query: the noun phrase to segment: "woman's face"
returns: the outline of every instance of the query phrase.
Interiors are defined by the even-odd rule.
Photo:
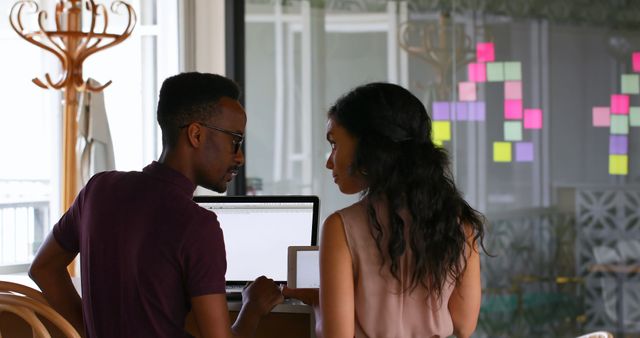
[[[357,140],[344,128],[332,119],[329,119],[327,123],[327,130],[326,134],[327,140],[331,146],[331,152],[326,163],[326,167],[331,170],[334,181],[338,186],[339,190],[343,193],[348,194],[354,194],[364,190],[367,186],[365,178],[357,168],[352,168],[352,163],[354,162]]]

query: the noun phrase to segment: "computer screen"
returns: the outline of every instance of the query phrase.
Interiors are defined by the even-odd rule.
[[[289,246],[304,245],[315,245],[317,236],[318,199],[314,196],[280,196],[206,197],[198,196],[193,199],[201,206],[216,213],[224,235],[227,264],[226,280],[230,284],[237,284],[252,281],[261,274],[276,281],[283,282],[287,281],[287,258]]]

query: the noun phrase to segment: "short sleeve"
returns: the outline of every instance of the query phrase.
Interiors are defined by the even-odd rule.
[[[54,226],[52,232],[54,237],[60,246],[67,251],[75,253],[79,252],[79,247],[81,212],[86,186],[78,195],[71,206]]]
[[[226,255],[222,230],[214,214],[208,212],[210,216],[199,219],[193,230],[189,233],[183,249],[185,253],[184,258],[187,291],[190,297],[198,296],[208,294],[225,293]]]

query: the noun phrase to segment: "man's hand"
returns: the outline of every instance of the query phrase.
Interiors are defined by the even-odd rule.
[[[249,306],[261,316],[268,314],[277,304],[281,304],[284,300],[280,287],[271,279],[269,279],[264,276],[260,276],[253,282],[247,285],[242,292],[243,307]]]
[[[243,301],[242,308],[232,328],[232,333],[234,337],[252,337],[262,316],[267,314],[278,304],[282,303],[284,300],[279,286],[274,283],[272,279],[261,276],[245,287],[242,293]]]
[[[290,298],[298,299],[304,303],[315,308],[319,307],[319,288],[296,288],[292,289],[285,286],[282,291],[283,296]]]

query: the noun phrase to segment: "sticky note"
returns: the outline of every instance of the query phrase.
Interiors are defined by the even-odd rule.
[[[505,81],[504,86],[504,91],[505,99],[522,99],[522,82],[520,81]]]
[[[461,82],[458,84],[459,90],[459,100],[462,101],[476,101],[477,97],[476,92],[476,84],[473,82]]]
[[[518,80],[518,81],[522,79],[521,62],[504,62],[504,76],[505,80]]]
[[[504,115],[505,119],[522,119],[523,108],[522,107],[522,100],[505,100],[504,103]]]
[[[592,114],[593,126],[596,127],[609,127],[610,125],[610,108],[608,107],[593,107]]]
[[[515,144],[515,152],[516,162],[532,162],[534,157],[534,150],[533,143],[531,142],[518,142],[516,143]]]
[[[610,135],[609,140],[609,154],[619,154],[626,155],[628,152],[628,137],[625,135]]]
[[[542,110],[540,109],[524,109],[524,128],[527,129],[542,129]]]
[[[494,162],[511,162],[512,160],[511,148],[512,148],[511,142],[493,142],[493,158]]]
[[[627,135],[629,132],[629,120],[628,116],[624,115],[611,115],[610,126],[610,132],[611,134],[622,135]]]
[[[614,94],[612,95],[611,96],[610,102],[611,110],[611,114],[628,114],[629,110],[629,95]]]
[[[454,112],[452,112],[452,119],[454,119],[460,121],[464,121],[469,120],[469,116],[468,109],[469,103],[465,102],[455,102],[454,108]],[[455,117],[453,116],[455,113]]]
[[[442,147],[444,143],[444,141],[436,139],[434,139],[433,142],[436,146]]]
[[[449,120],[450,116],[450,106],[449,102],[443,101],[435,101],[432,105],[432,119],[435,120]]]
[[[523,134],[522,127],[522,122],[520,121],[505,121],[504,124],[504,140],[509,141],[521,141],[522,139]]]
[[[628,155],[609,155],[609,175],[628,175]]]
[[[621,77],[621,94],[640,94],[640,75],[636,74],[622,74]]]
[[[640,127],[640,107],[630,107],[629,114],[629,123],[631,127]]]
[[[482,63],[470,63],[468,66],[468,80],[471,82],[486,82],[486,64]]]
[[[494,43],[486,42],[482,42],[477,44],[476,48],[476,52],[477,62],[491,62],[495,60],[495,52]]]
[[[499,82],[504,81],[504,64],[501,62],[490,62],[492,63],[487,63],[487,81],[494,82]]]
[[[640,72],[640,52],[635,52],[633,53],[632,54],[632,61],[633,71],[636,72]]]
[[[476,101],[474,102],[470,102],[468,107],[469,119],[471,121],[485,121],[486,117],[486,103],[482,101]]]
[[[432,122],[433,134],[433,140],[447,141],[451,140],[451,122],[449,121],[434,121]]]

